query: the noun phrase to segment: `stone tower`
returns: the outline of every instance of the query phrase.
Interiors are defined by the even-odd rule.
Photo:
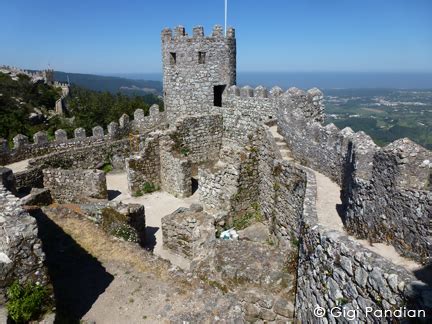
[[[181,116],[209,113],[213,106],[221,106],[223,92],[225,88],[236,84],[236,45],[235,32],[234,28],[229,28],[225,37],[221,26],[216,25],[213,29],[211,36],[205,36],[203,26],[194,27],[192,36],[188,36],[182,26],[175,28],[174,35],[171,29],[163,29],[162,34],[163,85],[164,89],[164,102],[168,120],[171,122]]]
[[[49,85],[52,85],[54,82],[54,70],[52,69],[47,69],[42,72],[42,73],[46,83]]]

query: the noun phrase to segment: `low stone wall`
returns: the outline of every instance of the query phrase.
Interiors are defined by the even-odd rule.
[[[138,243],[144,247],[146,237],[145,228],[146,230],[145,210],[143,205],[135,204],[127,204],[111,201],[102,201],[100,202],[94,202],[83,204],[72,204],[62,205],[56,204],[43,207],[43,211],[48,214],[54,213],[73,217],[84,217],[95,223],[103,229],[108,234],[129,242]]]
[[[199,185],[198,189],[200,202],[203,206],[205,211],[210,213],[218,218],[226,216],[231,210],[231,203],[238,190],[237,183],[238,185],[239,166],[219,161],[220,162],[199,166],[198,171],[198,181]]]
[[[29,161],[30,168],[34,167],[38,167],[43,169],[50,168],[75,169],[94,169],[102,166],[107,163],[110,163],[114,166],[124,168],[124,160],[132,154],[130,142],[127,138],[122,140],[114,141],[90,146],[83,148],[72,149],[68,151],[63,151],[46,155],[42,157],[36,158]]]
[[[49,280],[47,274],[47,270],[44,265],[45,255],[42,250],[42,245],[38,235],[36,220],[23,210],[18,199],[8,192],[4,187],[0,185],[0,304],[4,304],[7,287],[17,280],[23,283],[39,284],[43,286],[47,285]]]
[[[191,260],[206,252],[209,242],[215,240],[215,233],[214,218],[201,210],[203,209],[194,207],[192,209],[180,208],[173,213],[162,218],[163,247],[173,252]]]
[[[127,174],[129,191],[134,194],[141,190],[144,184],[147,183],[161,187],[161,181],[160,148],[159,142],[161,134],[160,132],[153,132],[147,137],[139,154],[131,156],[126,159],[126,170]]]
[[[27,170],[15,173],[16,187],[19,190],[25,188],[42,188],[43,186],[43,177],[42,168],[38,167],[34,167]]]
[[[305,170],[308,176],[308,180],[304,205],[304,212],[299,252],[297,292],[296,299],[296,319],[302,322],[324,323],[342,321],[356,320],[369,323],[389,323],[391,318],[380,318],[368,311],[390,311],[404,308],[418,310],[425,310],[426,316],[431,316],[432,304],[430,303],[432,291],[425,283],[417,281],[411,273],[368,250],[341,233],[334,231],[327,230],[318,223],[315,207],[316,191],[316,184],[313,173]],[[318,305],[326,311],[322,317],[318,317],[313,313]],[[345,313],[340,318],[336,318],[338,310]],[[423,320],[424,324],[429,321],[430,317]],[[395,317],[396,322],[402,320]],[[423,322],[419,317],[418,322]],[[333,309],[334,313],[329,312]]]
[[[184,153],[190,159],[192,163],[199,163],[218,159],[220,149],[222,144],[223,126],[222,116],[219,114],[208,114],[210,115],[191,116],[178,119],[175,124],[175,130],[171,136],[174,141]]]
[[[43,179],[44,187],[49,189],[54,200],[60,203],[81,203],[90,199],[107,199],[107,192],[106,177],[104,172],[99,170],[82,170],[76,169],[72,170],[54,169],[43,169]]]

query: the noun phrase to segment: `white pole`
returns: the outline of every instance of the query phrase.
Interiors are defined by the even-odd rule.
[[[228,0],[225,0],[225,38],[227,34],[227,14],[228,4]]]

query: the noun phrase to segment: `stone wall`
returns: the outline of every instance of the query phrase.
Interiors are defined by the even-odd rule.
[[[90,169],[99,168],[107,163],[111,163],[114,168],[118,168],[120,169],[125,167],[124,160],[132,154],[130,139],[124,139],[120,140],[114,141],[89,146],[84,148],[78,148],[67,151],[62,151],[50,154],[30,160],[29,163],[30,168],[35,167],[45,169],[45,168],[80,169]]]
[[[338,307],[346,312],[356,310],[354,319],[363,322],[389,323],[389,318],[378,318],[367,312],[367,307],[376,310],[386,310],[390,311],[404,307],[411,309],[424,310],[431,316],[432,305],[430,298],[432,291],[425,283],[419,281],[408,271],[366,249],[343,234],[335,231],[327,230],[318,223],[315,207],[316,201],[316,183],[313,173],[305,169],[308,179],[303,209],[302,232],[299,251],[297,292],[296,299],[296,319],[302,322],[324,323],[342,321],[349,321],[348,315],[339,319],[329,313],[333,307]],[[326,313],[321,319],[314,315],[314,310],[317,305],[325,309]]]
[[[3,167],[0,167],[0,185],[4,187],[5,189],[13,194],[17,193],[16,192],[16,180],[14,175],[11,169]]]
[[[104,172],[99,170],[82,170],[76,169],[72,170],[54,169],[43,169],[43,181],[44,187],[49,189],[54,200],[60,203],[80,203],[84,201],[88,201],[94,199],[108,199],[107,192],[106,177]]]
[[[375,242],[386,242],[393,245],[401,254],[423,263],[432,262],[432,234],[431,230],[432,208],[432,193],[428,188],[429,184],[432,153],[407,139],[402,139],[394,142],[380,150],[376,151],[372,158],[373,167],[368,178],[363,179],[364,174],[357,175],[357,169],[352,172],[350,185],[346,189],[346,208],[345,223],[348,231],[357,236]],[[356,163],[354,155],[352,163]]]
[[[228,222],[227,226],[231,223],[237,214],[251,207],[254,203],[258,205],[258,185],[257,152],[256,147],[252,145],[244,148],[229,145],[222,147],[220,154],[220,159],[215,162],[200,165],[198,168],[199,197],[205,211],[215,216],[217,220],[224,222]]]
[[[298,98],[291,99],[291,95],[288,93],[278,113],[278,131],[283,136],[296,160],[324,174],[339,184],[343,182],[346,157],[352,131],[348,128],[341,131],[335,126],[331,124],[323,126],[317,121],[308,118],[304,115],[304,111],[296,106]],[[305,95],[304,107],[312,106],[314,107],[312,94],[315,95],[315,91],[314,93]]]
[[[160,149],[159,141],[161,134],[160,132],[152,132],[145,140],[139,154],[133,155],[126,159],[126,169],[128,181],[128,187],[131,194],[134,194],[141,190],[144,183],[152,184],[161,187],[161,180]]]
[[[161,185],[161,189],[173,195],[180,197],[189,197],[192,193],[192,172],[191,163],[189,159],[179,153],[175,146],[175,144],[170,138],[163,138],[160,142]]]
[[[223,126],[222,116],[219,114],[207,114],[209,115],[191,116],[177,119],[175,123],[175,132],[172,136],[173,140],[177,143],[180,148],[192,163],[201,163],[203,162],[217,160],[219,156],[219,152],[222,144]]]
[[[325,126],[321,125],[320,116],[322,111],[321,94],[315,90],[307,92],[291,90],[285,95],[281,96],[281,107],[278,112],[278,129],[285,139],[296,160],[326,175],[341,186],[345,226],[350,233],[361,238],[366,238],[374,242],[386,242],[393,245],[400,253],[423,263],[429,262],[432,256],[432,233],[430,229],[430,220],[432,216],[430,185],[432,153],[407,139],[397,140],[383,149],[376,146],[369,136],[361,132],[355,133],[349,128],[340,130],[332,124]]]
[[[23,189],[26,188],[42,188],[43,186],[43,177],[42,168],[38,167],[34,167],[20,172],[15,173],[16,186],[17,190]]]
[[[215,233],[214,218],[202,211],[202,208],[194,208],[190,209],[180,208],[173,213],[162,218],[162,222],[163,244],[164,248],[191,260],[206,252],[209,242],[215,240]]]
[[[262,212],[264,216],[269,222],[271,233],[274,234],[280,244],[290,246],[296,241],[300,235],[300,226],[302,215],[306,183],[306,175],[304,171],[297,166],[287,161],[283,161],[274,139],[267,126],[263,125],[260,130],[261,143],[259,154],[259,162],[258,173],[260,177],[259,184],[259,200]]]
[[[42,208],[45,214],[63,215],[65,217],[84,217],[95,223],[104,231],[108,234],[125,241],[137,243],[144,247],[146,237],[145,228],[146,230],[145,210],[143,205],[137,204],[125,204],[121,202],[111,201],[99,201],[76,204],[53,204]]]
[[[23,210],[18,199],[0,185],[0,283],[0,304],[4,304],[6,290],[16,279],[22,283],[27,282],[44,286],[48,284],[48,277],[46,268],[44,267],[45,255],[42,250],[42,245],[38,235],[36,220]]]
[[[120,118],[119,122],[113,122],[109,124],[106,130],[99,126],[95,126],[92,130],[92,136],[87,136],[85,129],[81,128],[74,129],[74,138],[68,138],[67,132],[61,129],[55,131],[55,139],[50,141],[46,132],[41,132],[34,134],[32,144],[27,137],[21,134],[14,137],[14,148],[10,151],[2,138],[0,141],[0,163],[7,164],[22,160],[59,152],[71,151],[86,147],[114,141],[127,136],[132,133],[135,134],[144,134],[159,128],[163,128],[166,121],[165,113],[159,112],[159,108],[156,104],[149,108],[149,116],[144,116],[144,111],[140,109],[136,110],[134,114],[134,119],[132,120],[125,114]]]
[[[171,29],[164,29],[161,34],[162,42],[163,77],[164,97],[164,103],[169,122],[174,122],[176,118],[191,115],[210,113],[215,103],[215,91],[221,94],[225,86],[230,86],[236,83],[236,42],[234,29],[228,28],[226,38],[222,27],[215,26],[211,36],[205,36],[203,27],[195,27],[191,37],[186,34],[184,27],[178,26],[173,33]],[[222,87],[215,90],[216,86]]]

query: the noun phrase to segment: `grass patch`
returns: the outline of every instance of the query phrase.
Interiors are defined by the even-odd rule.
[[[104,173],[108,173],[112,171],[113,170],[113,166],[109,163],[106,163],[106,165],[105,163],[101,169]]]
[[[261,222],[263,221],[263,216],[261,212],[261,209],[258,203],[254,203],[249,209],[249,210],[235,218],[234,218],[232,227],[233,226],[236,230],[241,230],[246,228],[254,223]]]
[[[122,214],[118,212],[112,208],[109,207],[102,210],[102,221],[101,225],[103,230],[109,234],[122,239],[128,242],[138,242],[138,236],[136,230],[130,225],[128,223],[129,220],[127,216]]]
[[[6,305],[9,317],[17,323],[26,323],[32,320],[38,319],[44,311],[44,306],[47,306],[49,294],[45,288],[41,286],[29,283],[22,285],[16,280],[7,290],[7,297],[8,301]]]
[[[145,182],[143,186],[138,190],[133,193],[133,196],[136,197],[140,197],[144,195],[145,194],[151,193],[159,190],[160,189],[159,186],[156,185],[150,182]]]

